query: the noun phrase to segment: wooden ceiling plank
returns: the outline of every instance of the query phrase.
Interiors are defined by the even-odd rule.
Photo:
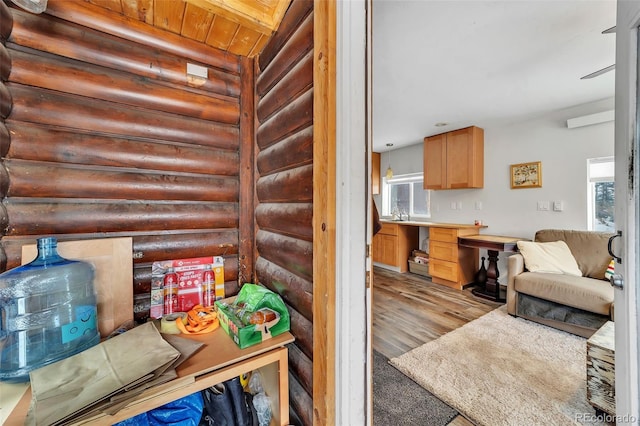
[[[218,15],[216,15],[211,26],[209,33],[206,40],[206,44],[220,49],[227,50],[239,28],[239,24],[226,19]]]
[[[261,53],[262,50],[267,43],[269,39],[270,38],[266,35],[262,34],[260,38],[256,43],[248,55],[249,57],[253,57]]]
[[[140,21],[148,24],[153,25],[153,0],[121,0],[122,6],[122,13],[129,18],[136,19]]]
[[[182,29],[182,35],[189,38],[202,42],[204,42],[209,32],[211,26],[215,16],[212,13],[188,3],[187,3],[184,15]]]
[[[184,0],[154,0],[154,26],[170,31],[177,34],[181,34],[183,18],[185,12],[186,4]]]
[[[228,48],[229,52],[244,56],[248,56],[257,42],[261,38],[261,33],[252,30],[246,27],[241,26],[236,33],[231,43]]]
[[[262,33],[270,35],[273,31],[272,27],[274,26],[273,20],[272,16],[256,11],[254,2],[250,1],[224,0],[185,0],[188,2],[241,25]]]

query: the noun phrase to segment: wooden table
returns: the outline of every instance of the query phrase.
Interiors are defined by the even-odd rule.
[[[587,340],[587,395],[589,403],[595,408],[597,413],[605,412],[610,415],[615,416],[615,331],[614,322],[608,321]]]
[[[500,286],[498,282],[499,272],[497,264],[499,251],[512,252],[517,251],[517,241],[524,240],[521,238],[504,236],[486,235],[477,234],[479,235],[464,236],[458,238],[458,244],[462,246],[483,249],[487,249],[489,262],[486,272],[486,281],[476,283],[476,287],[471,291],[474,295],[497,302],[506,302],[506,295],[505,291],[501,291]],[[484,259],[481,268],[484,266]]]
[[[272,424],[282,426],[289,425],[288,351],[285,345],[294,341],[294,337],[290,332],[286,332],[260,343],[241,350],[224,331],[220,328],[212,333],[200,335],[180,335],[206,344],[201,349],[177,368],[178,378],[164,384],[150,388],[131,400],[124,408],[114,415],[100,414],[73,424],[109,425],[147,411],[248,372],[258,369],[261,373],[262,384],[271,401],[272,409]],[[28,388],[4,424],[6,426],[24,425],[26,415],[31,399],[30,387]]]

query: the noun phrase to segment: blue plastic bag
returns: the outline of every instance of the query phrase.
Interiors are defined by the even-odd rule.
[[[201,392],[197,392],[188,396],[176,400],[118,423],[115,424],[118,426],[160,426],[165,425],[188,426],[198,426],[203,412],[203,401]]]

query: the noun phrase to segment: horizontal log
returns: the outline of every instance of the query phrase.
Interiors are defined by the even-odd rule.
[[[63,0],[49,0],[48,7],[46,13],[68,21],[74,22],[89,28],[113,35],[126,40],[130,40],[149,48],[159,49],[172,54],[186,57],[217,68],[237,73],[239,72],[238,56],[211,47],[205,44],[171,33],[160,28],[153,27],[137,20],[115,13],[107,11],[103,8],[84,2],[79,2]]]
[[[280,295],[285,301],[311,322],[313,319],[313,311],[312,307],[313,291],[313,284],[306,280],[279,266],[274,264],[260,256],[256,262],[256,281]]]
[[[306,356],[313,359],[313,323],[304,317],[294,309],[289,307],[290,320],[291,324],[291,332],[295,337],[295,343]]]
[[[313,241],[313,230],[312,225],[313,207],[313,203],[260,203],[255,211],[255,217],[257,225],[260,229],[273,232],[308,241]]]
[[[148,266],[148,282],[150,282],[152,262],[173,259],[209,256],[221,256],[231,260],[225,261],[225,278],[230,273],[227,279],[232,281],[237,279],[237,274],[233,276],[233,271],[237,271],[234,259],[237,259],[237,230],[215,230],[205,229],[201,230],[180,230],[169,232],[132,233],[66,234],[55,234],[58,242],[106,238],[114,238],[126,236],[132,237],[132,253],[135,269],[145,270]],[[0,242],[3,249],[12,267],[19,266],[21,259],[21,249],[23,245],[36,243],[36,239],[51,234],[40,234],[24,236],[4,236]],[[142,272],[138,273],[134,272],[135,279],[147,280]]]
[[[313,165],[306,165],[295,169],[287,170],[263,177],[259,179],[256,185],[256,190],[258,199],[261,203],[288,202],[294,201],[304,203],[313,201]]]
[[[258,255],[308,281],[313,281],[313,245],[312,243],[260,230],[256,236],[256,246],[258,251]]]
[[[301,94],[310,89],[313,85],[313,51],[310,51],[293,67],[289,73],[285,74],[281,80],[267,93],[260,99],[257,110],[257,117],[260,122],[265,122],[270,116],[290,103]]]
[[[264,70],[270,63],[286,42],[295,32],[302,22],[313,10],[313,0],[294,0],[289,7],[276,32],[269,40],[262,50],[259,56],[259,66],[260,70]]]
[[[300,383],[307,393],[311,395],[313,392],[313,364],[311,359],[304,354],[294,342],[287,345],[288,352],[289,370],[295,375],[298,382]]]
[[[78,25],[56,19],[46,15],[35,15],[13,9],[14,27],[9,42],[22,46],[85,62],[90,63],[160,81],[164,81],[184,86],[194,85],[185,72],[187,62],[195,62],[196,59],[173,55],[153,49]],[[209,68],[208,79],[198,79],[197,89],[212,93],[235,97],[239,97],[239,77],[235,74]]]
[[[262,148],[267,147],[292,134],[300,130],[313,124],[313,90],[310,89],[272,116],[265,122],[260,124],[257,133],[257,143]]]
[[[14,120],[37,123],[121,136],[147,138],[234,150],[238,150],[238,128],[230,126],[217,124],[207,121],[161,112],[139,109],[109,102],[85,98],[78,96],[25,86],[10,82],[8,86],[12,94],[14,104],[10,119]]]
[[[292,373],[289,373],[289,399],[290,411],[294,411],[294,416],[298,417],[300,423],[291,423],[294,424],[311,425],[319,423],[313,421],[313,409],[314,405],[312,396],[305,392],[304,388],[300,384]]]
[[[4,82],[0,80],[0,118],[7,118],[11,112],[13,107],[12,96],[8,88]]]
[[[9,133],[9,129],[7,127],[5,120],[0,120],[0,158],[4,158],[7,156],[11,142],[11,137]]]
[[[6,121],[6,128],[0,121],[0,147],[8,149],[2,153],[4,157],[72,164],[89,164],[99,166],[126,167],[142,169],[204,174],[226,176],[238,176],[238,152],[204,147],[192,147],[119,138],[86,133],[79,133],[56,129],[38,124],[14,121],[10,119]],[[9,130],[11,135],[9,148]]]
[[[0,40],[6,40],[8,39],[13,27],[13,17],[10,9],[4,1],[0,1]]]
[[[294,34],[288,39],[286,43],[276,56],[270,63],[268,67],[264,68],[257,80],[256,91],[259,97],[263,96],[288,73],[295,64],[310,51],[313,50],[313,14],[309,14]]]
[[[7,81],[10,74],[12,70],[12,64],[11,57],[7,49],[4,44],[0,43],[0,81]]]
[[[144,200],[168,200],[238,202],[239,184],[237,177],[215,177],[204,175],[200,176],[151,172],[127,171],[119,171],[113,168],[99,168],[79,166],[54,165],[50,163],[20,160],[6,160],[4,164],[9,176],[9,189],[7,195],[11,197],[111,199]]]
[[[6,235],[62,234],[71,233],[87,233],[149,231],[179,229],[238,228],[237,203],[170,203],[133,201],[129,203],[105,202],[79,202],[41,201],[7,198],[4,202],[9,219]]]
[[[313,126],[309,126],[272,145],[267,147],[260,152],[257,157],[257,167],[258,171],[261,175],[265,175],[290,168],[302,166],[313,163]]]
[[[133,78],[132,74],[112,70],[72,60],[63,60],[37,55],[16,50],[11,50],[11,81],[25,85],[39,87],[134,106],[188,116],[221,123],[238,125],[239,121],[239,103],[237,99],[228,98],[224,99],[189,92],[155,83],[148,79]],[[71,77],[74,83],[68,84]]]
[[[197,233],[189,233],[144,235],[135,236],[133,240],[133,250],[135,257],[135,262],[151,262],[169,259],[176,259],[207,256],[232,256],[237,258],[238,250],[238,229],[229,230],[223,229],[221,230],[203,230]]]
[[[7,195],[9,191],[10,181],[8,171],[6,166],[7,160],[0,160],[0,198],[4,199]]]

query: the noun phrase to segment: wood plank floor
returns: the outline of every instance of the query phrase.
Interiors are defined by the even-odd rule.
[[[390,358],[394,358],[441,336],[487,313],[502,305],[473,296],[470,288],[460,291],[433,283],[427,278],[411,273],[398,273],[375,266],[374,270],[373,303],[373,349]],[[448,425],[459,426],[473,426],[463,416],[458,416]]]

